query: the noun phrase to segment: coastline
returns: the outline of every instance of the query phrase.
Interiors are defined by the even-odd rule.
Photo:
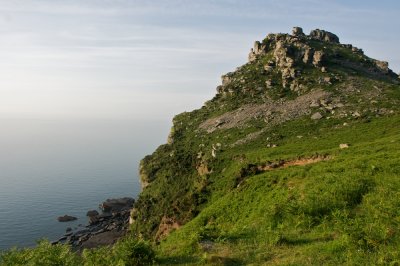
[[[67,227],[65,234],[56,240],[51,242],[53,245],[60,244],[67,244],[71,246],[74,251],[80,252],[84,249],[88,249],[115,244],[117,240],[126,235],[129,229],[129,221],[130,213],[134,203],[134,199],[129,197],[123,197],[125,198],[108,199],[99,205],[100,213],[96,210],[90,210],[87,212],[88,222],[85,226],[81,225],[74,228]],[[65,222],[67,226],[69,222]]]

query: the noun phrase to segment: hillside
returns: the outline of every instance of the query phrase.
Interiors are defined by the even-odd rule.
[[[261,41],[256,41],[249,54],[248,62],[235,70],[222,76],[222,84],[216,88],[217,94],[200,109],[175,116],[167,142],[140,162],[140,175],[143,189],[131,213],[131,237],[112,247],[86,252],[70,264],[101,265],[141,265],[132,259],[142,252],[155,259],[157,265],[302,265],[341,264],[372,265],[400,263],[400,137],[400,77],[388,68],[388,63],[370,58],[361,49],[348,44],[341,44],[335,34],[317,29],[307,35],[298,27],[294,27],[292,34],[269,34]],[[20,254],[16,251],[6,257],[13,263]],[[142,239],[148,242],[136,242],[131,239]]]
[[[292,34],[269,34],[264,40],[255,42],[247,63],[233,71],[222,76],[222,85],[217,87],[217,95],[200,109],[175,116],[167,144],[161,146],[152,154],[142,160],[140,169],[143,189],[132,213],[132,229],[135,234],[160,243],[160,252],[169,258],[171,254],[197,262],[204,260],[233,260],[241,263],[307,263],[329,261],[346,262],[350,253],[353,258],[389,260],[400,256],[396,248],[398,244],[399,194],[399,103],[400,89],[398,76],[389,69],[387,63],[366,57],[362,50],[351,45],[340,43],[337,35],[321,30],[311,31],[310,35],[305,35],[301,28],[295,27]]]

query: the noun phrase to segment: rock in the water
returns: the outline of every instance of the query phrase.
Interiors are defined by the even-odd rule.
[[[315,113],[311,116],[312,121],[313,120],[318,120],[322,118],[323,117],[319,112],[317,112]]]
[[[65,215],[63,216],[61,216],[56,219],[60,222],[67,222],[77,220],[77,218],[73,216]]]
[[[71,227],[67,227],[66,230],[67,233],[72,231],[72,228]]]
[[[90,217],[99,215],[99,212],[96,210],[91,210],[87,212],[86,216]]]
[[[125,198],[113,199],[108,199],[100,205],[100,208],[105,212],[111,212],[117,210],[128,209],[132,207],[134,202],[134,199],[129,197],[123,197]]]

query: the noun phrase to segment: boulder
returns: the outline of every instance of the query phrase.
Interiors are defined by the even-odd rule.
[[[295,36],[304,36],[303,29],[300,27],[293,27],[292,31],[292,35]]]
[[[315,113],[311,116],[312,121],[313,120],[318,120],[322,118],[323,117],[319,112],[317,112]]]
[[[132,207],[134,202],[134,199],[129,197],[123,197],[125,198],[112,199],[108,199],[100,205],[100,209],[104,212],[120,211],[121,210],[126,208],[128,209]]]
[[[56,219],[60,222],[67,222],[77,220],[77,218],[73,216],[65,215],[63,216],[61,216]]]
[[[344,149],[349,148],[349,144],[343,143],[344,144],[340,144],[339,147],[340,149]]]
[[[99,212],[96,210],[91,210],[87,212],[86,216],[90,217],[99,215]]]
[[[330,32],[324,30],[316,29],[311,31],[309,37],[312,39],[318,40],[326,42],[339,43],[339,40],[338,36]]]
[[[229,82],[230,84],[232,80],[230,76],[231,73],[227,73],[229,74],[223,75],[221,76],[222,86],[225,86],[229,84]]]
[[[389,73],[389,71],[388,62],[384,61],[375,60],[375,64],[378,69],[383,73],[385,74]]]

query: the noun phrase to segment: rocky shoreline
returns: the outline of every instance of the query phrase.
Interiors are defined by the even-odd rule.
[[[125,198],[112,199],[108,199],[99,205],[100,213],[96,210],[87,211],[88,223],[85,227],[75,229],[75,231],[68,227],[65,234],[57,240],[52,242],[52,244],[57,244],[59,243],[72,245],[73,250],[80,251],[86,248],[93,248],[101,246],[114,244],[116,241],[127,233],[129,226],[129,220],[131,208],[133,207],[134,199],[129,197],[123,197]]]

